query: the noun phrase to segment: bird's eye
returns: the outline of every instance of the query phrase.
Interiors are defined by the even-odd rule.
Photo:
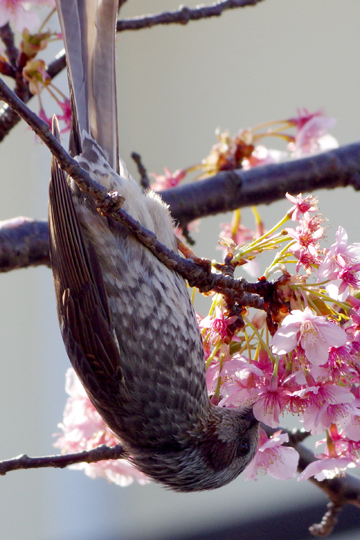
[[[249,441],[246,439],[242,439],[244,440],[239,441],[237,451],[237,457],[239,457],[247,455],[249,453],[250,447]]]

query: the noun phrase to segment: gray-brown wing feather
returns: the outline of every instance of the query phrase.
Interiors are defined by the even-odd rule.
[[[52,264],[60,325],[65,344],[74,368],[81,378],[93,402],[98,406],[104,401],[109,405],[119,404],[119,394],[125,400],[120,354],[111,319],[104,283],[96,254],[91,243],[85,241],[76,213],[70,188],[68,187],[64,173],[53,158],[51,172],[49,212],[51,265]],[[104,387],[107,393],[104,397]]]

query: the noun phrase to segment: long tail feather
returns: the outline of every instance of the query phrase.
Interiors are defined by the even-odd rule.
[[[115,53],[114,46],[117,3],[112,0],[84,0],[80,1],[72,0],[62,1],[56,0],[56,5],[63,30],[63,34],[68,64],[69,78],[71,85],[71,97],[73,121],[70,142],[70,152],[74,155],[80,154],[82,150],[81,139],[83,129],[90,134],[107,153],[109,157],[109,165],[119,173],[117,117],[115,71]]]

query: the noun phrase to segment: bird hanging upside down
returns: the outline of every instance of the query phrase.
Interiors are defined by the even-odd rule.
[[[94,406],[122,444],[130,461],[152,479],[178,491],[193,491],[217,488],[236,478],[255,455],[258,437],[258,424],[250,408],[228,409],[213,406],[207,395],[203,346],[195,315],[183,278],[160,263],[147,248],[137,241],[125,227],[100,215],[91,196],[83,194],[53,159],[51,174],[49,212],[51,256],[60,326],[66,349],[72,364]],[[172,220],[166,206],[154,192],[143,193],[118,156],[114,42],[118,0],[56,0],[57,8],[65,43],[72,110],[72,126],[70,138],[70,152],[95,181],[121,194],[126,199],[122,207],[145,227],[155,233],[160,242],[176,252]]]

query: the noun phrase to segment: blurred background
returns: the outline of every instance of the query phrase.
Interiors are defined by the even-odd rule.
[[[132,151],[139,151],[148,170],[161,173],[164,165],[173,170],[200,162],[216,141],[215,128],[229,129],[231,133],[269,120],[295,116],[297,107],[306,107],[312,112],[322,107],[329,116],[338,118],[332,133],[342,145],[359,139],[360,116],[359,97],[360,3],[349,0],[266,0],[255,7],[227,11],[219,18],[177,26],[160,27],[118,35],[117,46],[120,147],[121,154],[137,178],[129,156]],[[79,471],[49,469],[13,472],[0,479],[0,538],[16,540],[154,540],[173,539],[282,540],[311,538],[306,528],[322,517],[327,500],[311,483],[281,482],[266,478],[245,482],[242,477],[218,491],[198,494],[175,494],[155,485],[121,488],[101,480],[91,480]],[[64,388],[65,372],[69,365],[58,329],[51,272],[44,268],[36,268],[0,275],[0,327],[1,361],[0,398],[1,460],[21,454],[40,455],[54,453],[52,434],[58,431],[66,398]],[[4,220],[20,215],[46,219],[50,160],[49,151],[37,141],[24,124],[20,123],[0,146],[1,174],[0,218]],[[328,234],[331,243],[339,223],[348,231],[350,243],[359,241],[359,195],[350,188],[318,192],[321,213],[330,219]],[[195,250],[200,256],[219,257],[216,245],[220,222],[229,221],[229,215],[202,220]],[[128,0],[122,11],[123,18],[178,8],[178,0]],[[333,540],[354,540],[359,537],[360,514],[349,507],[341,518]],[[289,204],[282,202],[259,208],[267,227],[283,215]],[[62,74],[54,82],[65,91],[67,78]],[[253,223],[250,210],[242,212],[250,227]],[[53,44],[47,59],[60,50],[60,44]],[[52,103],[45,100],[48,114],[52,112]],[[197,2],[189,0],[186,5],[194,8]],[[39,110],[34,98],[32,108]]]

